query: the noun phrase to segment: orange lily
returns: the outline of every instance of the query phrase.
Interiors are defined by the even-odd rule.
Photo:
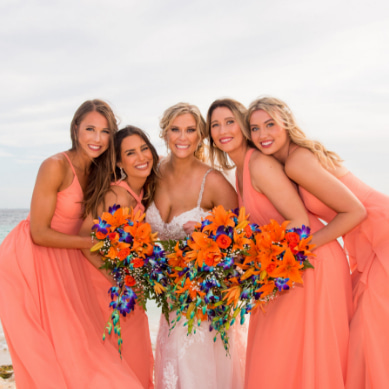
[[[303,284],[303,282],[300,269],[304,267],[299,263],[301,262],[296,261],[294,256],[289,248],[285,252],[283,259],[277,269],[273,273],[275,277],[279,277],[288,278],[292,281]]]
[[[211,215],[207,216],[206,219],[212,222],[208,225],[204,227],[203,231],[210,231],[214,234],[216,234],[217,229],[221,226],[229,227],[234,227],[234,223],[233,219],[234,215],[231,211],[226,211],[222,205],[219,205],[213,209]]]
[[[197,297],[198,294],[200,297],[204,297],[205,293],[200,291],[200,289],[197,283],[190,281],[189,278],[186,278],[184,286],[178,286],[178,288],[175,293],[178,294],[183,294],[187,289],[192,300],[193,302]]]

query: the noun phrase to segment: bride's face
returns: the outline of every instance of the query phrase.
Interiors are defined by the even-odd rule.
[[[187,113],[177,116],[172,122],[170,127],[167,132],[167,144],[172,154],[180,158],[185,158],[191,155],[194,155],[200,141],[200,137],[196,127],[197,127],[196,122],[192,114]]]

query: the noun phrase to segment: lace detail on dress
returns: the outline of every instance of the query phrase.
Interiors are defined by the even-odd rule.
[[[200,207],[205,186],[205,181],[207,176],[213,169],[209,169],[205,174],[203,178],[199,195],[196,207],[181,214],[173,217],[173,218],[170,222],[166,223],[161,219],[160,213],[153,201],[146,212],[146,222],[150,224],[153,232],[158,232],[158,236],[160,240],[179,239],[183,239],[187,236],[182,226],[189,221],[196,221],[200,222],[203,217],[207,216],[208,212],[204,210]]]
[[[177,387],[178,375],[177,375],[172,362],[168,362],[164,368],[163,371],[163,388],[168,389],[176,389]]]
[[[160,322],[156,345],[155,360],[155,389],[243,389],[245,346],[246,332],[242,333],[242,341],[236,342],[235,330],[230,331],[230,356],[226,356],[223,344],[219,338],[214,342],[215,333],[210,331],[208,322],[202,322],[200,326],[195,326],[196,334],[187,335],[187,326],[183,327],[184,319],[175,324],[175,328],[170,331],[168,324],[162,314]],[[209,213],[200,208],[205,184],[205,179],[211,169],[204,175],[196,207],[192,209],[174,217],[168,224],[163,221],[157,208],[153,201],[146,213],[146,220],[151,226],[153,232],[158,232],[159,238],[163,240],[170,239],[184,239],[186,234],[182,226],[189,221],[199,221]],[[177,318],[176,312],[170,312],[170,322]]]

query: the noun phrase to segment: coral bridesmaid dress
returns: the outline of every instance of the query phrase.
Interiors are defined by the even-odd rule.
[[[129,315],[120,318],[123,342],[122,349],[122,356],[132,369],[144,388],[154,389],[153,378],[154,359],[151,344],[148,318],[144,310],[136,304],[134,311]],[[106,322],[110,316],[113,310],[108,306],[111,300],[108,294],[108,290],[112,286],[108,280],[102,275],[102,273],[88,262],[91,279],[94,286],[96,295],[102,310],[105,321]],[[111,185],[122,187],[129,192],[132,197],[138,202],[133,211],[146,211],[142,203],[143,191],[137,196],[125,181],[119,181]],[[116,335],[107,336],[105,342],[110,341],[117,347]],[[104,327],[106,323],[102,323],[101,331]]]
[[[315,268],[306,270],[303,277],[305,285],[298,285],[265,306],[265,313],[257,309],[250,317],[246,365],[245,388],[256,389],[261,388],[284,389],[292,388],[297,389],[330,389],[343,388],[346,374],[349,331],[349,323],[352,313],[351,282],[347,260],[341,246],[334,241],[315,250],[316,257],[309,259]],[[261,225],[268,224],[271,218],[280,223],[284,220],[267,198],[252,187],[249,170],[249,160],[253,150],[246,153],[243,176],[243,196],[239,198],[240,206],[245,206],[251,221]],[[313,215],[309,215],[311,229],[313,233],[324,225]]]
[[[359,225],[344,236],[344,245],[349,258],[352,272],[353,296],[355,312],[350,325],[350,343],[346,387],[350,389],[369,388],[379,389],[389,387],[389,259],[389,197],[376,191],[349,172],[339,179],[360,199],[367,211],[367,218]],[[310,211],[327,222],[331,221],[337,214],[301,187],[300,192],[304,202]]]
[[[30,234],[29,217],[17,226],[5,239],[0,247],[0,315],[13,363],[17,388],[23,389],[40,389],[91,388],[98,389],[130,387],[139,389],[143,387],[135,374],[125,361],[121,360],[115,347],[108,342],[104,344],[102,340],[102,329],[101,324],[104,320],[92,286],[87,268],[87,262],[79,250],[42,247],[34,244]],[[68,234],[77,234],[81,225],[81,203],[83,196],[82,190],[72,165],[74,176],[72,184],[64,190],[58,193],[55,212],[51,224],[52,229]]]

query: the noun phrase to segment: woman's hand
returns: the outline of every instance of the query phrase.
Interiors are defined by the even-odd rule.
[[[196,224],[198,224],[198,222],[194,221],[187,221],[183,226],[183,228],[187,236],[191,235],[194,232]]]

